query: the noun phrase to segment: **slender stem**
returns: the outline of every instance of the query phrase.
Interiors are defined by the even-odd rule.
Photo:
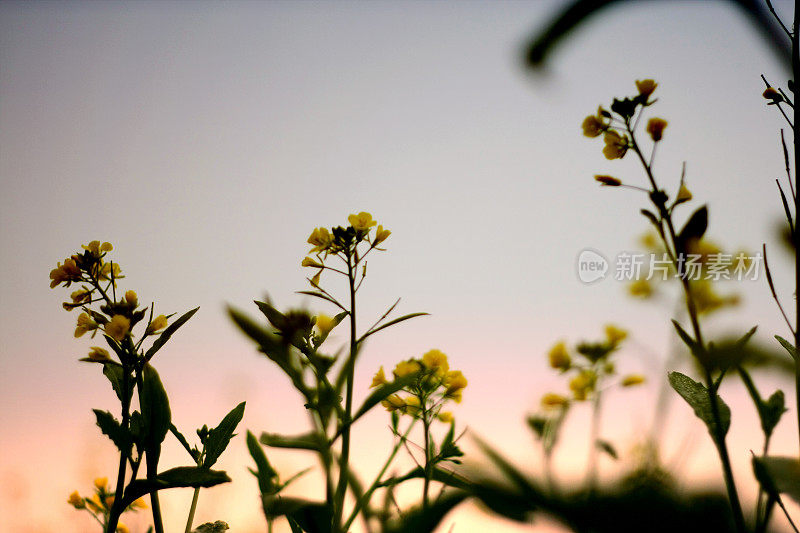
[[[587,483],[590,493],[593,494],[596,492],[598,479],[598,468],[597,463],[598,453],[597,442],[599,438],[601,405],[601,394],[599,390],[595,392],[592,402],[592,415],[590,433],[590,444],[589,457],[587,469]]]
[[[346,390],[342,437],[342,449],[339,467],[339,477],[334,504],[333,531],[342,531],[342,523],[344,502],[346,493],[350,446],[350,437],[352,412],[355,359],[357,352],[356,321],[356,301],[355,280],[358,258],[348,254],[347,259],[348,275],[350,298],[350,308],[349,312],[350,322],[350,350],[349,357],[346,363]]]
[[[423,502],[423,509],[427,509],[429,505],[429,490],[430,486],[432,461],[430,445],[430,421],[428,415],[429,411],[426,410],[426,400],[424,397],[422,403],[422,418],[423,426],[424,448],[424,454],[425,458],[424,469]]]
[[[723,468],[723,473],[735,524],[738,532],[743,533],[747,532],[743,513],[732,471],[730,459],[722,427],[717,391],[710,373],[707,369],[706,374],[706,382],[714,424],[714,432],[713,437]],[[658,208],[661,218],[666,222],[670,243],[664,237],[665,245],[678,271],[678,256],[684,251],[678,249],[678,240],[671,214],[662,200],[656,201],[657,194],[653,194],[651,198]],[[690,281],[687,276],[680,276],[696,343],[704,352],[706,348],[699,322],[697,308],[691,290]],[[627,121],[626,126],[631,139],[631,147],[637,155],[645,170],[655,193],[659,191],[651,168],[645,159],[635,139],[634,132]],[[800,361],[797,361],[797,374],[798,392],[800,389]],[[800,265],[798,266],[796,279],[800,280]],[[798,406],[800,406],[800,391],[798,396]],[[800,300],[797,307],[800,309]]]
[[[120,457],[115,492],[115,497],[109,513],[108,526],[108,531],[115,532],[119,519],[123,511],[122,507],[128,458],[125,453],[120,452]],[[129,391],[131,386],[128,366],[123,363],[123,375],[121,391],[122,401],[122,413],[121,428],[128,428],[130,417],[130,396]],[[129,448],[128,452],[130,455],[131,451]]]
[[[800,78],[800,38],[797,33],[800,28],[800,14],[795,6],[793,30],[791,34],[792,66],[793,79],[796,84]],[[793,137],[795,170],[800,160],[800,145],[798,141],[798,133],[800,129],[800,109],[794,105],[794,122],[792,127],[794,136]],[[800,248],[796,231],[793,237],[795,251],[795,295],[800,289]],[[795,362],[796,386],[796,397],[798,424],[798,433],[800,438],[800,357]],[[795,298],[796,306],[796,313],[795,317],[796,323],[794,339],[795,348],[800,346],[800,298]],[[794,205],[796,219],[800,211],[800,197],[795,194]]]
[[[200,487],[196,487],[193,494],[193,497],[189,513],[185,530],[185,533],[191,533],[192,524],[196,510],[197,505],[200,491]]]

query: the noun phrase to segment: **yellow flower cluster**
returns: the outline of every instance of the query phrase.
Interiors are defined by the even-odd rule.
[[[110,491],[107,477],[99,477],[94,480],[94,492],[91,496],[87,497],[82,496],[77,490],[71,493],[66,502],[77,510],[86,510],[91,514],[100,522],[104,524],[108,521],[108,517],[114,502],[115,494]],[[128,506],[124,512],[135,511],[147,508],[146,504],[141,497]],[[116,533],[129,533],[129,528],[120,522],[117,527]]]
[[[78,338],[89,332],[93,338],[99,331],[120,344],[131,335],[132,328],[145,318],[146,309],[139,309],[139,301],[136,292],[132,290],[126,291],[122,299],[116,299],[116,281],[122,277],[119,265],[105,260],[107,254],[113,250],[112,243],[95,240],[81,246],[82,251],[66,259],[50,272],[51,288],[60,285],[69,286],[73,283],[80,283],[81,287],[70,294],[70,301],[62,303],[65,310],[83,309],[77,318],[74,337]],[[167,316],[159,315],[148,323],[144,336],[153,335],[165,329],[168,323]],[[99,347],[93,347],[84,361],[103,362],[110,360],[109,352]],[[100,311],[91,309],[91,305],[96,302],[100,302]]]
[[[599,383],[615,373],[615,366],[611,356],[621,345],[628,336],[628,332],[612,324],[607,324],[605,328],[605,339],[599,342],[591,343],[585,342],[578,345],[575,350],[581,358],[577,360],[571,355],[564,341],[557,342],[548,352],[549,365],[562,373],[570,372],[571,376],[568,383],[571,394],[571,399],[563,395],[551,392],[544,395],[541,399],[541,406],[547,410],[566,408],[572,400],[577,401],[584,401],[590,398],[598,389]],[[623,377],[619,384],[627,388],[644,382],[643,376],[637,374]]]
[[[406,395],[391,394],[380,403],[389,411],[397,411],[417,418],[423,414],[437,417],[441,421],[448,422],[452,421],[452,413],[440,411],[443,404],[450,400],[460,403],[468,381],[460,370],[451,370],[446,354],[436,348],[425,353],[421,359],[411,359],[399,362],[393,370],[394,381],[387,380],[383,367],[379,368],[372,381],[371,387],[379,387],[409,376],[417,375],[417,378],[401,390]]]
[[[370,248],[360,257],[363,258],[370,250],[375,249],[391,235],[391,231],[385,229],[375,221],[370,213],[366,212],[348,215],[349,227],[337,227],[330,229],[323,227],[315,228],[306,241],[313,246],[308,253],[316,257],[305,257],[301,262],[301,266],[319,269],[317,273],[309,280],[314,287],[318,287],[322,271],[327,268],[324,261],[329,254],[339,255],[347,261],[349,257],[358,259],[358,245],[362,242],[368,243]],[[374,226],[376,231],[371,235]]]

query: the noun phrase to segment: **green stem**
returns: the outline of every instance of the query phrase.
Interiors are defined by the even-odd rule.
[[[342,434],[342,449],[339,466],[339,478],[334,503],[333,531],[341,531],[344,503],[346,493],[350,450],[350,435],[352,416],[353,388],[355,361],[357,350],[356,323],[356,299],[355,280],[358,258],[348,254],[347,260],[350,301],[350,350],[349,357],[346,363],[346,386],[345,409]]]
[[[125,453],[120,452],[120,457],[115,492],[115,498],[110,510],[107,527],[107,531],[114,533],[118,524],[119,518],[124,510],[122,507],[128,458]],[[131,386],[130,381],[129,370],[123,362],[123,377],[121,391],[122,414],[121,427],[127,429],[130,421],[130,396],[129,391]],[[128,450],[129,455],[131,450]]]
[[[185,530],[185,533],[191,533],[192,525],[194,518],[198,501],[200,491],[200,487],[196,487],[193,494],[193,497],[189,513]]]
[[[596,492],[598,480],[598,450],[597,443],[599,438],[601,405],[601,393],[596,390],[592,403],[592,414],[590,434],[590,444],[589,457],[587,469],[587,484],[591,495]]]
[[[710,372],[706,370],[707,389],[709,397],[714,425],[713,438],[722,464],[724,478],[736,528],[739,533],[746,533],[746,527],[743,513],[732,471],[730,459],[722,427],[718,401],[717,391]],[[692,293],[688,277],[680,276],[696,343],[704,353],[706,349],[699,322],[697,309]],[[678,255],[684,251],[677,248],[677,233],[670,213],[663,201],[656,203],[653,194],[651,197],[656,205],[662,220],[666,223],[672,248],[665,237],[664,243],[678,271]],[[626,126],[631,139],[631,147],[637,155],[646,172],[653,189],[654,193],[659,191],[651,167],[645,159],[637,143],[633,132],[628,121]],[[797,362],[797,381],[800,386],[800,362]],[[798,266],[797,274],[800,281],[800,266]],[[800,391],[798,397],[798,405],[800,408]],[[798,300],[798,310],[800,310],[800,300]],[[796,336],[796,344],[800,338]]]
[[[426,401],[424,397],[422,403],[422,414],[424,445],[424,454],[425,458],[424,471],[423,502],[423,509],[427,509],[429,505],[429,492],[431,476],[431,466],[430,431],[430,421],[428,418],[428,412],[425,407]]]
[[[793,31],[791,35],[792,51],[792,71],[794,83],[797,84],[800,79],[800,30],[800,12],[795,5]],[[798,143],[798,133],[800,133],[800,110],[795,97],[793,135],[795,171],[795,182],[797,182],[797,170],[800,159],[800,143]],[[798,242],[798,230],[796,229],[793,238],[795,249],[795,295],[800,289],[800,242]],[[800,358],[796,358],[795,362],[796,386],[796,397],[798,424],[798,432],[800,438]],[[800,298],[795,298],[796,306],[796,322],[794,343],[796,348],[800,345]],[[800,195],[795,195],[795,219],[800,211]]]

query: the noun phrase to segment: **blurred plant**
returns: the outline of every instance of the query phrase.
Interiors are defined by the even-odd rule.
[[[561,341],[557,342],[548,353],[549,365],[564,375],[572,375],[568,383],[571,397],[554,392],[545,393],[541,399],[542,412],[529,416],[527,422],[542,445],[544,458],[545,476],[551,493],[555,492],[555,484],[552,469],[552,455],[558,443],[561,429],[571,405],[575,402],[591,401],[592,411],[590,434],[590,449],[587,470],[587,486],[591,492],[597,489],[597,452],[603,451],[615,460],[619,456],[612,443],[600,437],[602,395],[609,387],[618,386],[625,388],[645,383],[645,377],[639,374],[630,374],[618,379],[613,383],[606,384],[616,376],[616,363],[613,356],[627,337],[629,333],[611,324],[605,326],[605,339],[597,342],[582,342],[575,346],[575,352],[580,357],[572,357],[565,343]]]
[[[425,353],[421,359],[411,359],[398,363],[392,372],[395,380],[414,376],[414,380],[403,386],[400,390],[384,399],[381,403],[392,415],[392,428],[395,434],[399,436],[399,413],[411,418],[402,440],[405,441],[415,422],[419,420],[423,426],[423,459],[422,464],[414,458],[420,468],[403,477],[407,480],[421,473],[424,480],[422,499],[423,510],[429,507],[429,488],[438,464],[449,461],[458,464],[463,453],[456,444],[455,431],[455,422],[451,412],[442,410],[445,403],[451,400],[457,403],[461,402],[462,394],[468,383],[460,370],[450,370],[447,356],[436,348]],[[439,445],[434,442],[431,428],[435,419],[449,424],[450,428]],[[386,379],[382,366],[373,378],[371,388],[394,384]],[[382,473],[375,480],[372,487],[377,487]],[[448,473],[439,471],[443,476]]]
[[[365,491],[351,464],[351,427],[356,421],[379,403],[396,401],[398,391],[415,390],[429,402],[436,398],[433,389],[418,389],[420,376],[414,371],[389,382],[377,384],[374,390],[356,410],[353,395],[355,363],[365,340],[381,330],[426,313],[412,313],[391,320],[387,319],[400,301],[395,302],[373,325],[359,335],[357,325],[357,293],[367,274],[366,257],[375,250],[384,251],[380,246],[392,233],[376,223],[368,212],[348,216],[348,227],[315,228],[307,241],[313,246],[300,265],[317,271],[308,281],[313,289],[299,292],[325,301],[335,306],[340,312],[332,317],[320,314],[315,317],[303,310],[290,310],[283,314],[267,301],[254,302],[270,324],[265,328],[237,310],[229,308],[230,317],[286,375],[303,398],[311,420],[312,431],[298,436],[262,433],[258,441],[249,432],[247,445],[258,469],[252,471],[258,479],[263,509],[270,529],[275,518],[285,516],[294,531],[347,531],[356,517],[361,516],[368,528],[372,518],[380,518],[368,503],[377,483]],[[325,502],[280,496],[281,492],[296,476],[282,483],[259,446],[258,442],[272,447],[310,450],[318,455],[325,477]],[[347,317],[349,325],[349,342],[345,354],[327,355],[320,350],[329,335]],[[340,275],[347,281],[347,298],[342,302],[320,282],[323,273]],[[435,404],[426,404],[418,397],[420,411],[426,410],[425,418],[429,424],[431,413],[438,412]],[[345,515],[345,501],[348,488],[357,503],[349,515]],[[453,377],[449,383],[454,387],[459,378]],[[397,451],[399,444],[390,455],[390,463]],[[403,409],[411,412],[404,402]]]
[[[89,497],[81,496],[78,491],[74,491],[69,497],[67,502],[78,510],[85,510],[102,526],[104,531],[108,528],[110,513],[115,500],[115,493],[110,489],[107,478],[103,477],[94,479],[94,494]],[[137,511],[148,507],[141,497],[128,505],[122,512]],[[118,521],[115,532],[120,533],[129,533],[129,529],[122,523]]]
[[[171,316],[159,315],[154,317],[154,305],[141,307],[136,292],[127,290],[122,298],[117,298],[117,281],[123,278],[119,264],[106,260],[113,247],[109,242],[91,241],[83,250],[66,259],[50,272],[50,287],[80,285],[62,306],[68,311],[80,309],[74,336],[79,338],[90,331],[93,338],[99,330],[118,360],[113,359],[106,349],[95,345],[81,361],[100,364],[121,404],[121,417],[119,421],[111,412],[94,409],[97,424],[101,431],[110,438],[120,452],[119,464],[114,491],[98,488],[107,499],[102,499],[103,528],[108,532],[118,531],[119,516],[143,495],[150,494],[155,533],[163,533],[163,527],[157,491],[177,487],[210,487],[230,480],[224,472],[211,470],[210,467],[226,447],[245,407],[243,403],[234,410],[238,417],[229,415],[220,426],[207,434],[203,452],[191,451],[185,439],[172,423],[168,397],[157,372],[150,362],[154,356],[180,327],[192,317],[198,309],[191,310],[169,324]],[[159,473],[158,466],[163,441],[170,430],[187,449],[198,463],[196,467],[178,467]],[[137,474],[144,458],[146,467],[146,479],[137,479]],[[145,325],[137,341],[133,328],[140,324]],[[146,351],[143,343],[149,337],[155,338]],[[137,392],[138,410],[132,405],[133,393]],[[70,501],[74,506],[80,499],[74,494]],[[91,512],[96,503],[85,502]],[[130,479],[126,481],[129,467]]]

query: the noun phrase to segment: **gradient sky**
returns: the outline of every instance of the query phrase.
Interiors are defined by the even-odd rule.
[[[522,421],[544,392],[566,388],[546,366],[544,355],[553,341],[598,337],[608,321],[630,328],[634,340],[619,354],[621,370],[646,372],[652,384],[609,397],[606,432],[624,451],[640,441],[664,374],[663,361],[674,340],[667,320],[675,306],[670,299],[644,304],[625,298],[623,285],[610,279],[588,287],[577,280],[574,263],[579,250],[589,246],[609,256],[632,249],[647,225],[637,211],[648,202],[640,193],[598,188],[591,175],[608,172],[634,184],[644,178],[632,160],[607,162],[601,154],[602,142],[583,138],[579,125],[598,105],[635,91],[633,80],[654,77],[659,83],[653,113],[670,120],[655,166],[665,186],[676,187],[682,161],[688,164],[687,182],[698,202],[710,202],[710,236],[731,249],[757,250],[767,241],[778,286],[791,301],[790,265],[773,238],[781,210],[773,179],[784,174],[778,139],[781,118],[763,104],[761,73],[781,84],[787,73],[740,14],[721,2],[651,2],[614,8],[585,26],[557,52],[546,76],[526,74],[520,61],[522,45],[562,3],[557,1],[480,3],[144,2],[0,2],[0,266],[0,518],[2,529],[24,532],[83,531],[92,525],[63,502],[72,490],[89,491],[94,476],[114,476],[114,449],[96,429],[90,408],[113,409],[115,397],[97,368],[76,362],[97,341],[72,339],[75,318],[59,306],[70,291],[48,288],[47,272],[91,239],[109,240],[127,278],[121,284],[166,313],[202,308],[154,361],[171,397],[173,420],[187,434],[205,423],[213,425],[240,400],[248,403],[242,429],[294,432],[306,429],[302,405],[278,373],[234,328],[223,312],[226,303],[254,312],[251,301],[268,293],[279,307],[310,305],[331,313],[293,292],[306,288],[301,262],[313,227],[343,224],[349,213],[366,210],[392,232],[386,253],[372,257],[360,308],[364,324],[401,296],[400,312],[432,312],[370,341],[357,373],[360,398],[377,368],[440,347],[470,380],[457,420],[535,471],[538,454]],[[237,533],[264,529],[242,439],[237,439],[220,463],[235,483],[202,493],[197,520],[226,519]],[[723,332],[759,324],[758,341],[786,333],[763,280],[733,286],[746,304],[711,321],[710,331]],[[678,472],[695,481],[720,481],[710,442],[686,406],[676,404],[665,434],[673,452],[689,441],[694,451]],[[760,448],[753,412],[737,383],[722,391],[735,413],[731,436],[738,478],[748,480],[749,449]],[[389,445],[385,414],[376,412],[358,427],[356,452],[368,477],[379,461],[372,451]],[[557,462],[566,472],[577,472],[585,457],[585,413],[577,413]],[[181,529],[192,491],[165,495],[168,531]],[[796,453],[794,416],[787,416],[775,442],[777,452]],[[313,463],[310,456],[277,453],[274,460],[286,476]],[[491,521],[466,508],[450,519],[458,533]],[[186,461],[171,443],[161,464],[168,468]],[[776,377],[763,376],[766,389],[792,386]],[[774,2],[786,14],[793,2]],[[300,490],[317,490],[311,479]]]

